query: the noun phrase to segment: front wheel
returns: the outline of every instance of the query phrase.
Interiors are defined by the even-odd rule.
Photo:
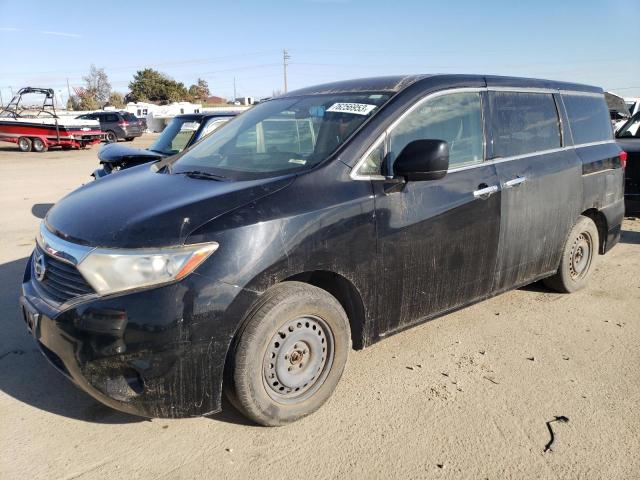
[[[351,345],[349,322],[342,306],[331,294],[317,287],[298,282],[285,282],[273,287],[265,293],[251,311],[236,345],[233,357],[233,386],[227,390],[231,400],[246,416],[259,424],[267,426],[278,426],[290,423],[314,412],[326,402],[333,392],[343,372]]]
[[[32,141],[30,138],[26,137],[20,137],[17,142],[19,150],[22,152],[30,152],[32,148]]]
[[[588,217],[580,216],[570,233],[565,243],[559,268],[555,275],[543,280],[546,286],[559,292],[566,293],[571,293],[584,288],[593,269],[599,243],[599,235],[595,223]]]

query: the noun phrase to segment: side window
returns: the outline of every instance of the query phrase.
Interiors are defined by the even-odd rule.
[[[113,114],[107,114],[103,116],[103,120],[102,121],[110,123],[114,122],[118,122],[118,116]]]
[[[544,93],[502,92],[489,92],[490,104],[492,115],[493,150],[495,157],[506,157],[542,151],[561,147],[560,125],[556,106],[552,95]]]
[[[389,149],[389,160],[391,165],[406,145],[412,141],[420,139],[436,139],[448,142],[450,157],[450,168],[482,162],[484,158],[484,141],[481,98],[479,93],[462,92],[444,95],[428,100],[410,113],[389,133],[388,141]],[[373,155],[381,155],[374,151]],[[373,157],[371,161],[376,162]]]
[[[612,139],[612,127],[609,118],[608,108],[603,96],[567,95],[561,95],[566,108],[572,134],[575,145],[579,144],[610,140]]]
[[[230,119],[222,119],[213,117],[215,118],[208,121],[204,127],[200,135],[200,138],[203,138],[211,133],[226,123]]]
[[[384,158],[384,150],[385,142],[381,141],[375,148],[374,147],[366,157],[364,161],[359,168],[357,172],[358,175],[364,176],[381,175],[381,169]]]

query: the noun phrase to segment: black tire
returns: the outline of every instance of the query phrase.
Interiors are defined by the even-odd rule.
[[[114,131],[107,131],[105,135],[105,139],[106,143],[115,143],[118,141],[117,136]]]
[[[30,152],[32,149],[32,141],[30,138],[26,137],[20,137],[17,143],[18,147],[21,152]]]
[[[571,293],[584,288],[592,271],[597,257],[599,245],[599,235],[595,223],[588,217],[580,216],[571,231],[564,245],[560,265],[556,274],[551,277],[544,279],[544,284],[549,288],[562,293]]]
[[[48,148],[45,142],[41,139],[36,137],[32,139],[32,147],[33,151],[40,153],[48,150]]]
[[[295,421],[312,413],[321,407],[332,394],[342,375],[351,345],[349,322],[342,306],[332,295],[317,287],[299,282],[283,282],[265,292],[248,314],[244,327],[240,332],[231,356],[231,385],[227,384],[225,389],[232,404],[250,419],[263,426],[281,426]]]

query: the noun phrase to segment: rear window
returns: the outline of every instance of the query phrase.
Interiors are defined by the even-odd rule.
[[[562,97],[566,108],[571,130],[575,144],[581,144],[602,141],[611,140],[613,133],[608,108],[603,96],[569,95],[563,95]]]
[[[506,157],[525,154],[557,148],[561,147],[561,136],[557,109],[552,95],[543,93],[501,92],[489,92],[492,117],[493,145],[494,157]]]

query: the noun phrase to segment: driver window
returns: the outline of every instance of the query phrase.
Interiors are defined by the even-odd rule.
[[[412,141],[420,139],[435,139],[449,142],[450,168],[482,162],[484,157],[484,143],[481,98],[479,93],[467,92],[459,92],[440,96],[426,101],[406,116],[389,134],[389,161],[391,166],[405,146]]]

